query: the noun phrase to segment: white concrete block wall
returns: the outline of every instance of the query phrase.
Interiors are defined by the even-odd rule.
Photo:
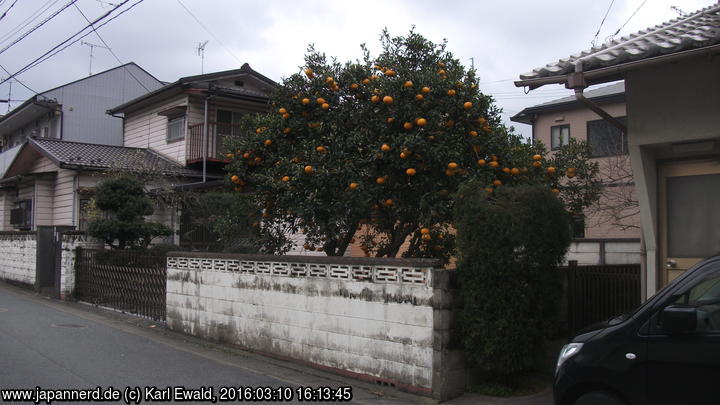
[[[36,279],[36,250],[37,242],[35,232],[2,232],[0,235],[0,261],[0,279],[9,281],[22,283],[27,285],[34,286]]]
[[[60,299],[65,299],[72,296],[75,288],[75,273],[76,250],[78,247],[85,248],[103,248],[103,243],[83,233],[73,232],[62,234],[61,259],[60,294]]]
[[[432,280],[437,271],[432,266],[411,268],[401,265],[366,266],[372,277],[369,281],[353,272],[357,266],[340,263],[330,278],[330,263],[309,257],[292,264],[299,268],[305,266],[305,274],[292,276],[275,262],[253,261],[229,258],[227,254],[216,259],[184,257],[173,254],[168,260],[167,303],[167,323],[170,328],[203,337],[364,376],[369,376],[407,386],[428,394],[438,389],[432,378],[438,374],[437,353],[446,350],[442,343],[436,341],[438,329],[449,330],[449,322],[436,319],[450,311],[438,311],[439,303],[448,302]],[[313,259],[320,267],[327,266],[323,276],[315,277],[309,275]]]

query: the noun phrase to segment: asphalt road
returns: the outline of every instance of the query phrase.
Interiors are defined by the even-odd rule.
[[[353,403],[383,404],[418,403],[433,403],[427,398],[410,395],[393,389],[376,386],[310,368],[212,344],[167,330],[160,324],[113,312],[98,309],[83,304],[57,301],[38,296],[33,293],[0,282],[0,389],[18,388],[27,389],[88,389],[113,387],[122,391],[129,387],[140,387],[142,400],[147,386],[162,388],[180,386],[188,388],[214,387],[214,394],[219,394],[220,387],[331,387],[352,386]]]

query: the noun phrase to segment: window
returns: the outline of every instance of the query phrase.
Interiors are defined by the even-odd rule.
[[[697,323],[696,332],[710,332],[715,333],[720,332],[720,275],[716,275],[707,279],[692,287],[689,291],[678,298],[675,303],[695,307],[697,312]]]
[[[587,140],[591,153],[590,157],[600,157],[621,155],[628,153],[627,137],[616,127],[604,120],[587,121]],[[618,120],[625,125],[627,125],[627,117],[619,117]]]
[[[217,110],[216,118],[217,124],[217,133],[223,135],[239,135],[239,124],[242,114],[238,112],[233,111],[221,110]]]
[[[560,125],[558,126],[551,126],[551,150],[555,150],[569,143],[570,135],[570,125]]]
[[[184,129],[185,117],[181,116],[173,119],[168,118],[167,129],[167,142],[178,140],[184,138]]]
[[[24,230],[30,230],[32,227],[32,200],[22,200],[17,202],[17,208],[11,210],[11,224],[15,229]]]
[[[585,216],[582,214],[575,214],[572,218],[571,226],[572,234],[573,238],[585,238]]]

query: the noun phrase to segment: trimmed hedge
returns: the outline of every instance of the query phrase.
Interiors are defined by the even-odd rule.
[[[455,217],[458,231],[459,262],[458,267],[464,303],[462,316],[463,342],[469,358],[476,367],[494,376],[499,382],[511,383],[520,372],[533,368],[536,355],[555,328],[556,304],[562,293],[562,285],[557,267],[564,257],[571,240],[570,217],[557,197],[545,187],[525,185],[499,187],[492,192],[487,192],[482,185],[471,182],[463,187],[458,194]]]

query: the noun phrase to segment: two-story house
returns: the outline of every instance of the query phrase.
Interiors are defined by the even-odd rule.
[[[70,225],[77,226],[80,221],[77,209],[80,200],[73,195],[82,182],[92,181],[72,173],[71,167],[87,165],[97,168],[106,165],[95,156],[87,155],[70,147],[65,150],[76,154],[72,156],[53,154],[49,145],[86,144],[113,146],[122,145],[122,123],[104,113],[107,109],[143,94],[161,88],[164,84],[133,62],[62,85],[35,95],[0,119],[0,230],[33,230],[39,225]]]
[[[640,263],[640,237],[639,211],[628,152],[627,137],[618,129],[587,108],[574,97],[574,95],[526,108],[510,119],[515,122],[531,125],[533,142],[542,142],[551,152],[568,143],[573,138],[587,142],[592,160],[598,163],[604,186],[603,194],[598,202],[576,218],[573,241],[567,259],[576,260],[581,264],[619,264]],[[607,112],[622,122],[627,122],[624,81],[585,92],[586,97],[602,107]]]

